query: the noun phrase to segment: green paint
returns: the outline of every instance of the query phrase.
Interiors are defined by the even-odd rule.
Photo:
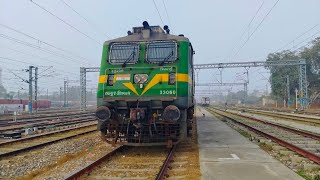
[[[191,69],[189,57],[189,48],[190,42],[186,41],[177,42],[178,48],[178,59],[173,63],[165,64],[162,66],[158,66],[158,64],[150,64],[145,61],[146,53],[146,43],[141,41],[139,45],[140,47],[138,62],[135,64],[127,64],[125,68],[120,65],[113,65],[108,63],[109,45],[105,44],[103,48],[101,64],[100,75],[113,74],[130,74],[130,80],[116,80],[113,86],[108,86],[104,83],[99,83],[97,95],[98,99],[105,97],[139,97],[144,89],[156,74],[167,74],[175,72],[178,73],[186,74],[190,77],[192,77],[191,73]],[[187,82],[177,82],[173,85],[169,85],[168,82],[161,82],[155,85],[142,95],[142,97],[187,97],[191,92],[191,85]],[[140,89],[140,84],[134,84],[133,79],[134,74],[148,74],[149,78],[147,83]],[[137,91],[139,96],[122,84],[127,82],[131,82]]]

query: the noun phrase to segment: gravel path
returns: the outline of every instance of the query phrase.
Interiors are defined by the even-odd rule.
[[[56,166],[57,163],[65,161],[74,156],[78,153],[92,150],[92,146],[93,147],[103,142],[98,137],[98,133],[93,133],[89,134],[83,135],[67,140],[58,142],[45,147],[30,151],[19,154],[17,156],[7,157],[0,160],[0,179],[11,179],[15,178],[19,176],[24,176],[33,172],[34,175],[30,176],[30,178],[42,171],[38,170],[47,168],[51,169]],[[22,179],[28,179],[27,177]]]

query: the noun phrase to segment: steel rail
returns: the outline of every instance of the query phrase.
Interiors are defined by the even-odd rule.
[[[160,170],[155,179],[158,180],[162,180],[166,177],[167,173],[168,170],[173,159],[173,155],[176,149],[176,146],[178,145],[174,145],[171,149],[166,158],[166,160],[165,160],[163,165]]]
[[[50,113],[46,115],[44,114],[23,116],[17,116],[17,121],[24,122],[24,121],[28,121],[30,119],[41,119],[55,117],[68,117],[74,115],[74,116],[78,115],[89,114],[93,114],[95,113],[91,111],[81,112],[80,111],[76,112],[72,111],[73,112],[64,112],[66,113],[57,112],[56,114]],[[10,118],[6,118],[2,119],[0,117],[0,122],[13,122],[12,117],[13,117],[11,114]]]
[[[68,180],[76,180],[80,178],[83,175],[87,173],[89,173],[96,167],[105,161],[109,159],[116,154],[124,150],[128,146],[119,146],[111,152],[108,153],[103,156],[97,160],[78,170],[77,170],[63,179]]]
[[[281,118],[295,121],[299,121],[307,123],[313,123],[319,125],[320,125],[320,119],[316,118],[308,117],[303,117],[295,115],[283,114],[282,112],[278,113],[279,112],[275,113],[269,112],[257,110],[248,110],[248,112],[256,114],[258,114],[266,116]],[[304,120],[301,119],[303,118]]]
[[[10,140],[2,142],[0,142],[0,149],[1,147],[2,146],[7,145],[13,143],[15,143],[21,141],[30,140],[41,137],[50,135],[60,133],[66,132],[82,128],[89,127],[95,125],[97,125],[96,121],[95,123],[87,124],[80,126],[69,128],[64,129],[60,130],[47,132],[38,134],[31,136],[24,137],[17,139]],[[83,122],[86,123],[88,122]]]
[[[299,130],[292,128],[277,124],[273,123],[263,120],[253,117],[247,116],[248,115],[239,114],[232,112],[228,111],[228,113],[245,118],[246,118],[263,123],[269,125],[274,126],[279,128],[284,129],[291,132],[307,137],[314,138],[312,139],[320,140],[320,136],[319,134],[315,134],[304,131]],[[220,111],[222,111],[219,109],[213,108]]]
[[[33,117],[21,119],[20,120],[17,116],[17,120],[15,121],[12,119],[0,120],[1,125],[14,125],[26,123],[33,122],[39,122],[47,120],[51,120],[53,118],[64,118],[80,116],[88,116],[93,115],[95,114],[91,112],[89,113],[85,113],[71,114],[65,115],[67,114],[59,115],[42,116],[40,117]]]
[[[6,157],[18,154],[19,153],[23,152],[37,148],[57,142],[68,139],[81,135],[82,135],[97,131],[95,129],[93,130],[86,131],[69,136],[60,138],[53,140],[42,143],[37,144],[24,148],[22,148],[7,152],[0,154],[0,159],[4,157]],[[13,142],[8,142],[11,143],[15,143]],[[30,139],[35,139],[33,138],[32,138]],[[82,128],[84,128],[83,126]],[[74,128],[73,130],[75,130]]]
[[[84,123],[92,121],[96,121],[95,117],[91,116],[93,117],[88,116],[90,117],[85,117],[75,118],[71,120],[55,122],[54,123],[50,122],[43,122],[33,123],[27,124],[15,125],[4,127],[0,127],[0,134],[2,134],[6,132],[21,130],[25,129],[27,126],[36,127],[39,129],[42,129],[46,127],[47,126],[53,126],[58,127],[71,125],[80,123]]]
[[[240,125],[245,127],[252,131],[265,137],[272,140],[273,141],[303,156],[313,161],[318,164],[320,164],[320,157],[310,152],[292,144],[278,138],[264,132],[248,125],[239,121],[238,121],[231,117],[227,115],[214,111],[216,113],[231,120],[235,123],[240,124]],[[211,111],[213,111],[212,109]]]

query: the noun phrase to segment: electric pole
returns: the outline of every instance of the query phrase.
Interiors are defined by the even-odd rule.
[[[38,106],[37,102],[38,98],[38,67],[35,67],[35,94],[34,101],[35,99],[36,113],[38,110]]]
[[[64,107],[67,107],[67,80],[64,80]]]
[[[62,97],[62,87],[60,87],[60,103],[59,103],[61,107]]]
[[[289,109],[290,106],[290,102],[291,104],[290,99],[290,86],[289,79],[289,75],[287,75],[287,84],[286,82],[287,89],[287,106]]]
[[[29,103],[28,105],[29,113],[32,114],[32,105],[33,97],[32,82],[32,69],[34,68],[33,66],[29,66],[29,71],[28,69],[29,73],[29,82],[28,80],[29,86]]]

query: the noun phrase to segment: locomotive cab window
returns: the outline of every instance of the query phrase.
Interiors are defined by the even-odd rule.
[[[160,65],[171,63],[175,62],[177,59],[177,43],[173,41],[158,41],[156,42],[151,42],[147,44],[147,48],[146,61],[150,63],[157,63]]]
[[[125,64],[134,64],[138,61],[139,53],[139,44],[135,43],[113,43],[110,48],[109,59],[109,63],[114,65]]]

